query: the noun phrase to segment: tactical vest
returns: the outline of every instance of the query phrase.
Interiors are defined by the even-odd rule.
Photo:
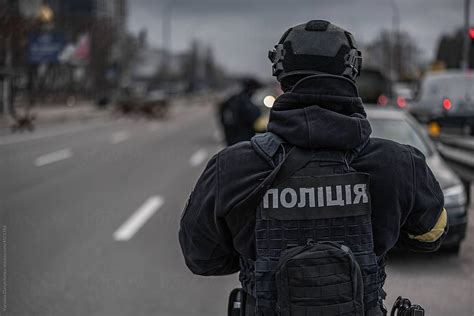
[[[368,174],[358,173],[350,167],[350,157],[346,151],[314,151],[299,149],[299,157],[295,157],[289,162],[282,162],[285,156],[283,142],[276,134],[266,133],[252,138],[252,147],[277,170],[272,171],[273,178],[269,180],[259,196],[260,200],[256,212],[255,238],[256,250],[255,260],[248,258],[241,258],[240,280],[246,293],[254,297],[256,302],[256,315],[294,315],[298,316],[329,315],[364,315],[367,310],[381,305],[384,294],[382,288],[385,278],[383,262],[375,256],[373,242]],[[353,272],[348,279],[342,273]],[[342,305],[339,301],[348,301]]]

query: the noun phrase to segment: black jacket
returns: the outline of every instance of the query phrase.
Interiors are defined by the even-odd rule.
[[[254,104],[252,102],[248,92],[244,90],[228,99],[219,106],[219,117],[222,127],[227,145],[230,146],[242,141],[250,140],[255,135],[254,124],[260,115],[260,109]]]
[[[443,209],[444,199],[439,185],[426,163],[423,154],[413,147],[382,139],[370,138],[371,129],[356,88],[351,82],[339,77],[317,76],[301,81],[293,90],[282,95],[277,99],[271,111],[268,130],[278,135],[291,144],[302,147],[346,150],[357,154],[351,165],[357,172],[370,173],[373,229],[375,251],[378,256],[383,256],[400,240],[406,247],[427,251],[438,249],[441,239],[434,243],[422,243],[408,238],[408,234],[421,235],[430,231],[435,225]],[[250,142],[241,142],[218,153],[210,160],[192,192],[182,217],[179,238],[187,266],[194,274],[207,275],[224,275],[239,271],[239,256],[255,258],[255,238],[252,224],[238,229],[247,229],[236,236],[230,235],[229,228],[236,223],[226,222],[225,217],[229,210],[250,193],[271,171],[271,166],[252,149]],[[248,218],[248,222],[254,222],[256,218]]]

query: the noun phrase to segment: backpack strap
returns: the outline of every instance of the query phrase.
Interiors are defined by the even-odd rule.
[[[274,158],[284,142],[281,137],[271,132],[266,132],[266,133],[255,135],[251,140],[251,144],[254,150],[266,161],[273,167],[276,167]]]
[[[232,227],[229,227],[233,236],[239,233],[236,229],[242,227],[249,221],[249,218],[255,217],[255,211],[258,205],[262,200],[267,190],[275,183],[279,183],[292,176],[296,172],[312,160],[314,152],[309,150],[297,147],[293,147],[283,159],[259,185],[245,198],[233,207],[226,215],[226,220],[233,223]]]

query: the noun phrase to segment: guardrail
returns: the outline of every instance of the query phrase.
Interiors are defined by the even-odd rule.
[[[463,137],[442,135],[437,140],[437,147],[442,157],[446,160],[462,179],[469,181],[474,181],[474,137]]]

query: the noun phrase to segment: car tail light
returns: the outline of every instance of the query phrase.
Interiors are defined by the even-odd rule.
[[[446,110],[450,110],[452,107],[452,103],[450,99],[449,98],[445,98],[444,100],[443,98],[443,108]]]
[[[386,96],[382,94],[382,96],[381,94],[378,98],[378,104],[382,106],[386,106],[388,102],[388,100]]]
[[[398,96],[397,99],[397,105],[401,108],[405,108],[407,104],[406,99],[400,96]]]

